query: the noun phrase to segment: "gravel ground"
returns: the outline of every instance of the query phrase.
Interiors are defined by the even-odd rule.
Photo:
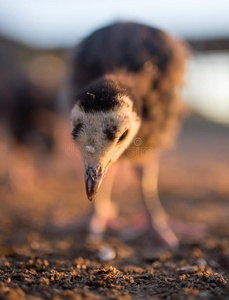
[[[187,235],[177,230],[181,243],[177,250],[171,251],[155,240],[149,231],[132,240],[126,241],[121,239],[114,233],[107,234],[103,241],[96,241],[88,238],[85,225],[75,230],[70,224],[89,211],[91,206],[86,200],[82,178],[82,166],[75,167],[78,154],[71,156],[63,156],[64,150],[70,141],[66,140],[53,157],[44,157],[33,156],[23,148],[6,152],[3,141],[0,146],[1,156],[5,153],[6,157],[1,163],[0,188],[0,299],[115,299],[229,299],[229,288],[227,281],[229,266],[229,203],[229,187],[228,183],[229,173],[229,151],[228,128],[205,121],[198,117],[193,117],[186,122],[176,150],[164,155],[162,162],[160,178],[160,191],[163,204],[172,220],[195,225],[195,233]],[[121,208],[120,212],[122,220],[129,221],[139,210],[137,181],[129,167],[123,161],[121,175],[116,179],[114,196]],[[207,229],[204,235],[200,230],[204,225]],[[63,129],[62,134],[67,132]]]

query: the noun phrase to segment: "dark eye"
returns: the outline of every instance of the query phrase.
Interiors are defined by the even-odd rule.
[[[76,139],[79,134],[79,133],[81,130],[83,126],[83,124],[81,123],[77,123],[79,124],[75,125],[72,131],[72,136],[74,140]]]
[[[118,143],[122,141],[126,138],[128,133],[128,128],[120,137],[118,141]]]
[[[115,126],[107,128],[104,130],[104,133],[106,137],[109,141],[114,141],[114,140],[116,137],[116,133],[117,127]]]

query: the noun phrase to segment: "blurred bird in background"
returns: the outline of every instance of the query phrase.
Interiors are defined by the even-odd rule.
[[[157,187],[159,158],[157,154],[157,149],[165,149],[172,146],[185,110],[184,106],[180,98],[180,92],[182,87],[184,70],[188,55],[188,50],[186,45],[158,29],[134,23],[116,23],[110,26],[98,30],[82,41],[73,51],[71,82],[71,99],[75,102],[71,113],[72,137],[77,143],[81,153],[85,169],[84,175],[87,197],[91,201],[95,198],[93,213],[89,221],[89,230],[91,235],[100,237],[105,233],[110,219],[114,218],[115,214],[114,204],[110,200],[112,185],[111,179],[104,193],[96,195],[100,185],[109,167],[118,160],[121,155],[132,162],[139,175],[141,183],[141,193],[147,221],[153,231],[163,242],[172,247],[176,247],[178,243],[177,238],[168,224],[168,219],[159,199]]]
[[[9,64],[9,69],[3,67],[0,71],[1,79],[0,100],[0,115],[1,145],[5,146],[6,160],[1,172],[2,181],[7,183],[12,187],[19,189],[23,189],[28,188],[30,181],[31,187],[35,185],[35,179],[38,175],[41,164],[40,157],[45,161],[46,157],[50,157],[54,152],[56,144],[54,135],[56,120],[56,110],[57,88],[59,80],[58,76],[60,72],[58,63],[60,59],[54,55],[47,55],[43,54],[37,55],[35,51],[22,47],[20,56],[27,57],[23,63],[15,62],[12,57],[13,53],[6,58]],[[5,53],[11,53],[8,49],[3,43],[2,51]],[[53,70],[55,70],[55,74],[53,76]]]

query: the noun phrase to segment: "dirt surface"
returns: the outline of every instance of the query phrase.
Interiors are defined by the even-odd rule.
[[[132,240],[127,241],[120,238],[114,233],[108,233],[102,242],[89,239],[86,230],[86,225],[76,229],[73,224],[75,220],[79,220],[92,208],[85,196],[82,174],[82,168],[77,151],[69,152],[72,146],[71,141],[66,138],[67,129],[59,130],[60,149],[52,157],[33,155],[25,149],[8,149],[2,140],[0,146],[0,155],[4,158],[0,163],[0,290],[0,299],[142,299],[229,299],[229,287],[227,281],[229,266],[229,200],[229,149],[228,128],[205,121],[198,117],[193,117],[185,123],[184,130],[179,140],[177,149],[163,155],[160,176],[160,193],[163,204],[171,219],[177,226],[177,233],[180,239],[180,247],[176,250],[171,251],[157,241],[149,231]],[[137,179],[126,162],[121,162],[120,171],[115,183],[114,198],[120,207],[121,220],[128,225],[140,209]],[[184,234],[181,229],[188,223],[194,230]],[[205,225],[206,231],[202,233]]]

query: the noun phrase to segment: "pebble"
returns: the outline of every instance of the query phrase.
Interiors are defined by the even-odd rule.
[[[49,285],[49,279],[44,277],[41,277],[39,280],[40,283],[45,285]]]
[[[115,250],[108,246],[104,246],[99,250],[98,257],[101,259],[105,261],[109,261],[115,258],[116,257],[116,253]]]

